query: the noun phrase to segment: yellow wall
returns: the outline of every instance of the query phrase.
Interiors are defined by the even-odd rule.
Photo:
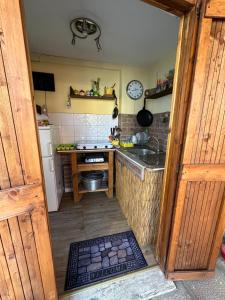
[[[101,93],[103,94],[104,86],[110,86],[116,83],[115,91],[118,96],[120,96],[120,70],[115,67],[111,69],[110,66],[106,66],[102,64],[89,63],[75,60],[71,60],[64,58],[45,56],[32,55],[32,70],[53,73],[55,77],[55,84],[56,92],[46,92],[46,100],[49,112],[85,113],[102,114],[107,114],[112,112],[114,105],[114,101],[105,100],[87,100],[71,98],[72,108],[66,108],[66,103],[69,92],[69,87],[71,86],[75,89],[82,89],[86,91],[91,89],[92,80],[96,80],[99,76],[100,80]],[[41,91],[35,91],[35,103],[42,105],[45,100],[45,92]]]
[[[143,107],[143,97],[139,100],[135,101],[129,98],[126,93],[126,87],[129,81],[136,79],[141,81],[144,85],[144,89],[154,87],[158,71],[159,76],[164,75],[169,69],[173,68],[175,60],[175,52],[167,58],[151,66],[144,68],[140,68],[131,66],[119,65],[115,65],[57,57],[36,54],[32,54],[31,58],[32,62],[32,70],[45,72],[54,73],[56,92],[46,92],[47,107],[49,112],[87,113],[94,114],[111,114],[114,107],[114,101],[102,100],[91,100],[71,99],[72,104],[71,108],[66,108],[66,103],[70,85],[75,89],[91,90],[91,81],[101,77],[100,85],[102,94],[105,86],[110,86],[116,83],[115,91],[118,97],[120,113],[135,114]],[[149,100],[148,107],[153,113],[166,111],[170,110],[170,96],[155,100]],[[44,104],[45,98],[45,92],[39,91],[35,91],[35,102],[40,105]]]
[[[175,67],[176,53],[175,51],[171,53],[169,53],[167,57],[152,65],[151,66],[149,70],[148,83],[149,81],[149,88],[152,88],[156,86],[156,84],[157,78],[161,79],[165,79],[165,75],[167,74],[169,70],[173,69]],[[168,95],[161,98],[147,100],[147,108],[153,113],[159,113],[169,111],[171,110],[171,103],[172,95]]]

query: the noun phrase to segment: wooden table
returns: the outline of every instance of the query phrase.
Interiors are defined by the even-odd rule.
[[[57,151],[57,153],[62,154],[67,154],[71,156],[72,175],[73,187],[74,201],[79,202],[84,194],[88,192],[94,192],[105,191],[109,199],[113,197],[113,180],[114,158],[114,153],[115,149],[95,149],[93,150],[73,150]],[[97,170],[108,171],[108,184],[104,182],[99,189],[95,191],[90,191],[85,189],[79,182],[79,173],[85,171],[95,171]],[[78,158],[79,154],[83,154],[86,153],[108,153],[108,161],[101,163],[87,163],[79,162]]]

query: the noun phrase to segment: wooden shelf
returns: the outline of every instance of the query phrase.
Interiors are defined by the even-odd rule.
[[[170,88],[166,90],[162,91],[161,91],[151,95],[147,96],[146,95],[146,99],[155,99],[163,97],[167,95],[172,94],[173,90],[173,87]]]
[[[107,156],[108,156],[107,162],[103,163],[88,163],[88,164],[79,162],[79,156],[78,158],[80,152],[76,151],[72,151],[71,156],[72,173],[73,181],[74,200],[75,202],[79,202],[84,194],[89,192],[93,192],[102,191],[106,192],[108,198],[113,198],[113,178],[114,158],[114,151],[109,151]],[[104,181],[100,189],[93,191],[86,190],[79,181],[79,172],[86,171],[94,171],[96,170],[107,170],[108,172],[108,181]]]
[[[88,171],[103,170],[108,170],[109,168],[109,164],[107,163],[88,163],[90,164],[84,163],[79,163],[78,162],[77,167],[78,172],[84,171]]]
[[[78,188],[79,194],[83,194],[89,192],[97,192],[104,191],[108,191],[108,182],[104,181],[99,189],[93,191],[85,189],[82,183],[80,183]]]
[[[115,97],[113,96],[83,96],[71,94],[70,96],[71,98],[84,99],[100,100],[115,100]]]

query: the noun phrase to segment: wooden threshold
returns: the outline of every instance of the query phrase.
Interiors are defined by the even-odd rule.
[[[209,279],[214,277],[215,276],[215,272],[213,271],[178,271],[174,272],[166,273],[165,275],[167,279],[175,281],[186,280],[194,280]]]

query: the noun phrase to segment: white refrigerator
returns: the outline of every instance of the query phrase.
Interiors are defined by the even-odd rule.
[[[61,162],[60,155],[56,153],[56,146],[60,143],[59,132],[59,127],[52,125],[48,125],[50,126],[39,127],[39,134],[41,150],[43,168],[47,200],[48,208],[49,212],[57,211],[59,207],[63,192],[63,184],[62,175]]]

